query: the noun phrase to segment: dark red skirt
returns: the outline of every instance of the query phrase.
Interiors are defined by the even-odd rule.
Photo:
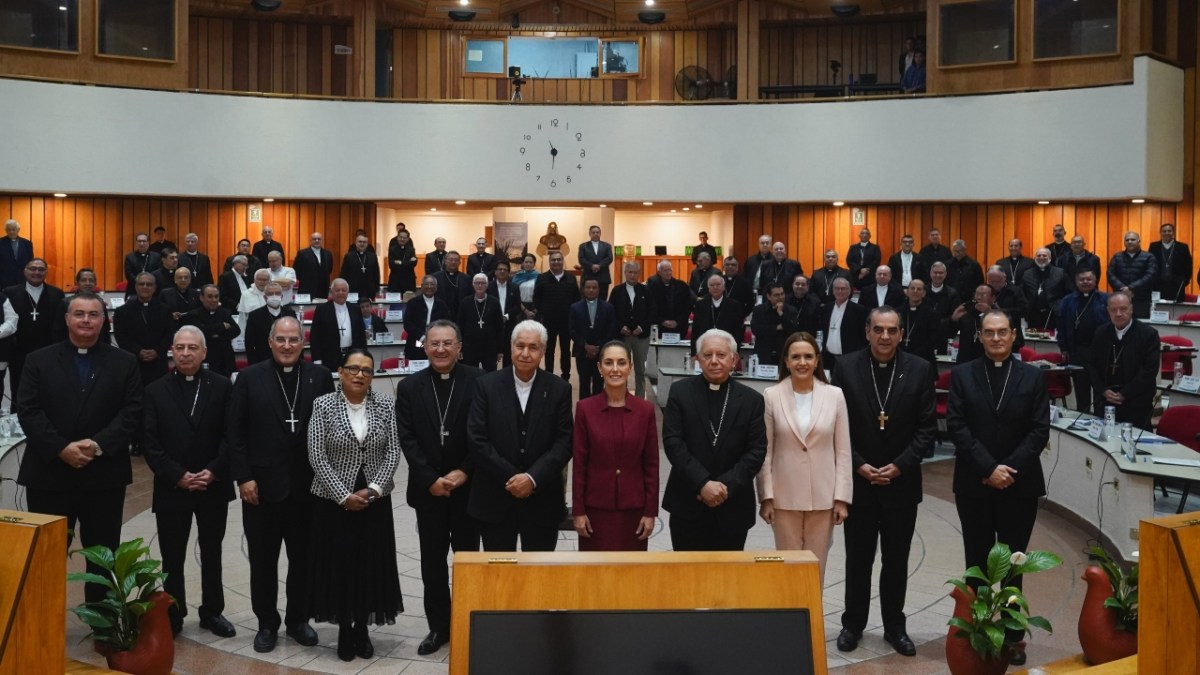
[[[579,537],[579,551],[647,551],[648,540],[638,541],[637,528],[643,513],[642,509],[630,510],[609,510],[588,507],[587,514],[593,531],[590,537]]]

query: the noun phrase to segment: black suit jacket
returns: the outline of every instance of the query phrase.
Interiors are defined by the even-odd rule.
[[[440,319],[452,319],[450,312],[444,301],[435,296],[431,314],[427,319],[428,310],[423,295],[416,295],[409,300],[405,306],[403,322],[406,335],[405,350],[405,358],[410,359],[425,359],[424,349],[416,347],[416,341],[424,339],[425,329],[428,324]]]
[[[527,434],[522,444],[519,430],[521,411],[514,383],[514,370],[510,367],[479,377],[467,424],[468,444],[476,470],[470,493],[468,511],[471,516],[484,522],[499,523],[513,517],[514,510],[522,506],[526,516],[542,526],[556,525],[565,513],[562,470],[571,459],[573,424],[570,383],[541,370],[537,370],[528,400]],[[505,484],[512,476],[527,472],[536,484],[534,492],[524,500],[519,500],[504,489]]]
[[[460,301],[454,319],[458,325],[462,334],[463,348],[464,353],[469,351],[471,356],[478,355],[485,360],[503,352],[506,323],[497,298],[486,294],[481,317],[477,309],[476,301],[473,294]],[[484,326],[478,325],[481,319]]]
[[[127,283],[127,294],[133,294],[137,275],[144,272],[152,273],[161,267],[161,262],[159,254],[149,250],[144,256],[135,251],[127,254],[124,260],[124,276]]]
[[[411,242],[401,245],[395,236],[389,241],[388,252],[388,291],[399,292],[414,290],[416,286],[416,268],[417,260],[415,250]]]
[[[618,333],[622,328],[629,329],[631,333],[639,327],[642,331],[640,337],[649,337],[653,313],[653,309],[648,286],[640,283],[634,286],[634,297],[631,303],[626,283],[622,283],[613,287],[608,300],[616,312]]]
[[[299,286],[304,293],[310,294],[312,298],[324,298],[328,296],[330,280],[334,265],[334,255],[331,251],[322,249],[320,261],[317,260],[316,255],[311,247],[301,250],[297,255],[293,264]],[[374,291],[370,294],[374,296]]]
[[[739,276],[733,277],[725,277],[726,282],[725,289],[725,297],[735,300],[742,305],[745,315],[743,319],[748,318],[755,307],[756,301],[756,295],[751,287],[751,283]],[[790,290],[790,285],[785,289],[785,293]]]
[[[271,359],[271,353],[269,343],[269,332],[277,317],[273,316],[266,305],[250,312],[247,316],[244,342],[248,365]],[[293,310],[287,307],[281,307],[279,317],[288,316],[299,318]]]
[[[572,350],[573,356],[585,356],[585,346],[590,345],[599,347],[616,338],[619,330],[619,326],[615,310],[611,304],[601,299],[597,299],[596,314],[594,325],[590,320],[586,300],[581,300],[573,304],[570,309],[569,330],[573,343]]]
[[[218,288],[220,292],[220,305],[231,312],[236,312],[242,295],[242,290],[237,279],[237,272],[233,270],[222,273],[218,281]],[[253,287],[253,279],[248,276],[241,277],[247,288]]]
[[[520,290],[510,279],[505,285],[505,302],[503,311],[505,322],[505,332],[506,340],[513,327],[524,318],[521,305]],[[489,283],[487,294],[499,300],[499,292],[497,283],[493,279]]]
[[[282,258],[284,263],[286,263],[286,256],[282,245],[277,241],[273,240],[269,242],[264,240],[260,240],[253,245],[251,253],[264,266],[268,265],[268,256],[270,252],[275,251],[279,252]]]
[[[0,285],[7,286],[24,283],[23,271],[25,266],[33,257],[34,253],[31,241],[23,237],[19,237],[15,257],[12,248],[11,240],[6,237],[0,239]]]
[[[810,294],[815,295],[819,300],[821,304],[826,304],[833,300],[832,291],[832,284],[835,279],[840,277],[851,281],[852,289],[854,285],[853,281],[848,270],[839,266],[833,270],[829,270],[823,267],[815,271],[809,279],[810,287]]]
[[[871,376],[875,363],[870,350],[862,350],[838,359],[831,382],[842,389],[849,412],[855,500],[868,495],[886,504],[902,505],[919,503],[923,498],[921,463],[924,458],[932,456],[937,431],[936,400],[933,382],[934,367],[924,360],[900,351],[894,357],[895,371],[891,393],[883,406],[887,419],[884,430],[878,427],[879,395]],[[887,486],[873,485],[856,472],[864,463],[879,468],[894,463],[902,473]]]
[[[473,278],[475,274],[482,273],[486,275],[490,280],[494,275],[497,260],[495,255],[485,252],[481,254],[477,252],[465,257],[466,261],[466,273],[469,278]]]
[[[868,310],[852,300],[848,300],[839,330],[843,356],[864,348],[868,345],[865,332]],[[823,353],[828,354],[827,346],[830,338],[830,324],[835,303],[831,302],[822,307],[820,329],[824,333]]]
[[[893,282],[888,284],[883,304],[892,308],[897,309],[907,302],[904,292],[899,284]],[[868,310],[872,309],[879,306],[877,291],[879,287],[878,284],[873,283],[866,286],[861,290],[858,301],[858,304]]]
[[[1090,352],[1091,358],[1087,366],[1093,386],[1101,390],[1119,386],[1119,391],[1125,398],[1125,402],[1117,408],[1118,420],[1128,421],[1141,428],[1148,429],[1161,366],[1161,338],[1153,327],[1133,318],[1131,326],[1120,343],[1116,342],[1116,329],[1110,322],[1096,329]],[[1102,397],[1095,403],[1101,414],[1106,403]],[[1117,369],[1113,372],[1114,355],[1116,355]]]
[[[200,381],[198,392],[178,374],[157,380],[146,388],[142,445],[146,460],[154,474],[153,510],[157,512],[193,509],[203,504],[231,501],[235,495],[228,471],[228,451],[225,435],[233,384],[227,378],[212,372],[200,370],[195,377]],[[206,470],[213,472],[214,480],[206,490],[193,492],[178,487],[179,480],[188,472],[197,473]],[[194,404],[196,413],[191,414]]]
[[[797,298],[793,293],[788,293],[787,304],[797,310],[795,330],[807,332],[815,336],[820,329],[820,322],[822,303],[811,291],[801,298]]]
[[[114,312],[114,325],[113,332],[119,347],[133,355],[136,359],[143,383],[147,384],[167,373],[168,365],[167,355],[173,339],[175,324],[167,308],[155,298],[151,299],[144,318],[142,312],[142,305],[135,296]],[[154,349],[159,356],[154,361],[144,362],[137,358],[138,352],[144,349]]]
[[[426,254],[424,261],[424,275],[432,275],[442,270],[443,261],[448,251],[438,251],[434,250]]]
[[[330,370],[334,370],[340,366],[342,353],[339,329],[334,302],[327,302],[316,306],[310,331],[310,348],[314,363],[319,362]],[[348,321],[347,329],[351,332],[351,347],[365,348],[367,344],[359,310],[347,303]]]
[[[590,279],[595,279],[602,285],[612,284],[611,267],[614,261],[613,248],[609,242],[598,241],[598,252],[593,251],[591,240],[579,243],[577,251],[579,264],[581,268],[581,274],[580,279],[581,283]],[[594,263],[600,265],[600,270],[592,274],[591,267]]]
[[[379,291],[381,275],[378,258],[374,253],[370,252],[365,253],[360,256],[356,249],[345,254],[340,269],[339,276],[347,281],[350,292],[358,293],[360,298],[374,298]]]
[[[289,416],[274,361],[265,361],[243,369],[234,383],[229,421],[230,475],[239,485],[256,480],[259,500],[268,503],[281,502],[294,491],[305,494],[310,490],[314,474],[308,459],[307,434],[313,401],[319,396],[335,391],[331,372],[323,366],[308,363],[302,359],[296,364],[299,371],[299,391],[295,405],[296,431],[292,433],[290,424],[286,422]]]
[[[436,296],[444,302],[452,315],[456,315],[458,307],[463,299],[473,295],[471,277],[461,272],[455,273],[453,281],[445,270],[441,270],[433,275],[437,282]]]
[[[686,284],[677,279],[672,279],[670,283],[664,283],[659,275],[655,275],[646,284],[651,301],[652,313],[652,323],[657,323],[660,328],[660,334],[666,332],[674,332],[679,334],[681,338],[686,334],[688,323],[688,318],[692,311],[695,299]],[[677,325],[673,329],[662,326],[663,321],[675,321]]]
[[[944,284],[941,290],[935,293],[929,285],[925,299],[922,304],[932,306],[939,321],[939,344],[936,350],[938,354],[946,354],[945,341],[953,337],[957,329],[956,325],[952,322],[951,317],[953,313],[963,302],[960,293],[954,288]]]
[[[454,389],[448,401],[436,401],[432,381],[437,372],[432,368],[427,368],[402,380],[396,387],[396,410],[398,439],[408,465],[407,503],[415,509],[430,508],[445,502],[447,498],[433,496],[428,489],[439,478],[458,468],[468,475],[468,481],[451,492],[449,500],[466,505],[471,489],[471,479],[475,474],[474,459],[469,450],[467,429],[469,412],[475,396],[477,380],[484,373],[480,369],[459,363],[453,368]],[[441,439],[439,404],[445,413],[445,429],[449,435]]]
[[[860,288],[873,284],[875,268],[882,264],[882,255],[880,247],[873,243],[869,243],[865,246],[857,243],[850,247],[846,257],[846,261],[852,281],[856,287]],[[863,278],[858,277],[863,269],[868,270],[868,274]]]
[[[573,274],[566,272],[557,281],[552,272],[546,271],[539,275],[535,283],[533,298],[539,321],[546,325],[559,327],[565,329],[569,328],[569,307],[582,298],[578,282]]]
[[[983,272],[979,263],[965,255],[961,259],[953,258],[947,263],[947,275],[945,283],[959,291],[964,299],[972,298],[977,288],[985,283]]]
[[[201,306],[199,294],[194,285],[188,287],[186,291],[181,294],[175,285],[159,291],[158,298],[160,303],[164,305],[173,318],[177,312],[180,316],[178,320],[174,319],[176,328],[182,320],[182,315]]]
[[[1161,241],[1156,241],[1149,244],[1149,253],[1156,258],[1159,274],[1156,288],[1164,301],[1182,301],[1184,293],[1192,278],[1193,268],[1193,259],[1187,244],[1177,241],[1173,244],[1169,257],[1165,253]]]
[[[914,309],[908,302],[897,308],[904,335],[899,347],[904,351],[919,357],[929,363],[933,369],[930,377],[936,377],[936,356],[938,347],[944,345],[939,317],[934,307],[923,301],[921,305]]]
[[[697,353],[697,345],[699,337],[709,330],[714,328],[723,330],[729,333],[740,346],[745,338],[745,320],[746,312],[743,306],[736,301],[729,298],[724,298],[719,308],[714,310],[712,296],[705,296],[695,304],[691,339],[692,351],[693,355]]]
[[[241,329],[232,313],[223,307],[218,307],[213,313],[201,307],[187,313],[181,320],[181,325],[193,325],[200,329],[206,337],[207,355],[205,361],[213,371],[227,377],[236,370],[232,341],[241,334]]]
[[[1000,267],[1004,272],[1009,285],[1015,284],[1019,285],[1026,271],[1035,267],[1036,265],[1033,259],[1021,255],[1015,262],[1011,257],[1004,257],[996,260],[995,265]]]
[[[18,473],[18,483],[23,486],[59,492],[76,492],[123,487],[132,481],[132,473],[128,450],[141,422],[143,389],[136,360],[126,352],[102,343],[90,349],[92,375],[86,382],[80,382],[76,365],[76,348],[69,342],[61,342],[28,354],[16,399],[20,423],[26,435],[26,451]],[[74,469],[59,458],[59,454],[70,442],[89,438],[96,442],[103,453],[81,469]]]
[[[751,317],[750,328],[755,340],[753,352],[758,355],[761,365],[778,365],[780,361],[780,351],[786,338],[798,330],[799,311],[792,305],[784,301],[782,317],[769,303],[765,302],[754,308]]]
[[[36,322],[32,317],[32,312],[35,308],[32,298],[26,290],[26,286],[24,282],[4,289],[4,294],[9,300],[14,310],[19,315],[17,333],[5,339],[10,341],[10,360],[22,360],[25,355],[53,343],[54,323],[62,320],[60,308],[65,296],[62,290],[48,284],[43,284],[43,290],[36,304],[38,315]],[[0,240],[0,249],[4,243]]]
[[[759,283],[759,293],[763,294],[768,283],[778,283],[785,289],[785,293],[790,292],[795,276],[803,274],[803,269],[799,262],[786,257],[781,263],[773,258],[760,266]]]
[[[924,278],[928,283],[930,279],[929,273],[932,266],[935,262],[941,262],[948,266],[953,256],[949,248],[943,245],[937,245],[927,244],[920,250],[919,254],[925,274]]]
[[[671,467],[662,505],[672,516],[687,520],[715,518],[717,527],[723,532],[741,532],[753,527],[756,513],[754,480],[762,466],[766,453],[765,408],[762,396],[744,385],[730,379],[725,386],[732,388],[719,436],[714,446],[713,429],[719,422],[709,418],[708,384],[702,375],[676,380],[671,387],[666,408],[663,414],[663,447]],[[710,480],[722,483],[728,488],[728,500],[713,509],[697,499],[702,487]]]
[[[185,251],[180,251],[178,255],[179,265],[187,268],[191,270],[193,276],[192,287],[199,289],[207,284],[215,283],[215,279],[213,273],[210,259],[206,254],[200,253],[195,253],[195,260],[191,255]]]
[[[928,276],[928,268],[918,252],[913,251],[910,267],[911,278],[925,280]],[[890,256],[887,264],[892,271],[894,283],[902,286],[901,281],[903,277],[903,268],[901,256],[901,252],[896,252]]]
[[[958,499],[1013,496],[1018,497],[1034,497],[1045,495],[1045,483],[1039,457],[1049,437],[1049,406],[1044,373],[1034,366],[1010,359],[1012,371],[998,411],[987,376],[1004,378],[1006,367],[995,368],[991,359],[980,358],[954,367],[952,373],[948,402],[947,429],[955,448],[956,460],[954,469],[953,488]],[[996,490],[982,483],[1000,463],[1017,470],[1014,484],[1004,490]]]

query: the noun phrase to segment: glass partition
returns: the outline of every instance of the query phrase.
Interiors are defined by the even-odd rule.
[[[1034,59],[1064,58],[1119,54],[1119,0],[1036,0],[1034,7]]]
[[[944,67],[1004,63],[1015,62],[1015,0],[976,0],[951,2],[943,0],[939,8],[939,66]]]
[[[175,60],[175,43],[176,31],[175,0],[97,0],[98,6],[97,29],[97,53],[101,55],[171,61]]]
[[[78,53],[79,14],[77,0],[58,0],[51,2],[43,0],[0,0],[0,46]]]
[[[470,74],[506,74],[505,63],[505,41],[501,39],[466,39],[465,44],[465,73]]]
[[[527,77],[544,78],[589,78],[597,75],[599,64],[599,40],[595,37],[568,37],[562,38],[540,37],[514,37],[509,38],[507,62],[509,66],[519,66],[523,75]]]

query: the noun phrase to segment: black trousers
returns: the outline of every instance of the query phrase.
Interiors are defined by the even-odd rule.
[[[83,491],[77,490],[61,491],[27,487],[26,492],[27,507],[30,512],[62,516],[67,519],[69,551],[73,539],[72,532],[78,533],[82,547],[102,545],[114,550],[120,545],[124,501],[126,488],[122,487]],[[98,585],[89,583],[84,586],[86,602],[99,602],[104,599],[105,589]],[[106,577],[106,571],[88,562],[87,571]]]
[[[1097,391],[1092,381],[1091,375],[1086,367],[1091,355],[1090,347],[1075,346],[1070,353],[1070,364],[1085,367],[1081,370],[1071,372],[1072,385],[1076,400],[1076,409],[1091,414],[1094,410],[1096,400],[1102,401],[1102,391]],[[1101,405],[1101,415],[1103,415],[1103,405]]]
[[[8,372],[10,381],[11,401],[11,412],[15,414],[19,411],[18,401],[19,387],[25,358],[24,354],[19,355],[13,352],[8,361]]]
[[[857,490],[844,527],[846,557],[845,608],[841,618],[843,628],[860,634],[867,625],[871,593],[873,567],[878,543],[881,555],[881,568],[879,587],[882,619],[885,632],[893,635],[906,632],[906,622],[903,610],[906,593],[908,573],[907,564],[917,517],[918,503],[905,504],[883,503],[875,496]]]
[[[604,391],[604,380],[598,366],[598,360],[576,355],[575,359],[577,372],[579,376],[579,399],[581,400],[597,393]]]
[[[284,621],[288,626],[306,623],[305,581],[308,577],[308,551],[310,544],[312,513],[312,503],[308,494],[294,492],[283,501],[270,503],[262,502],[255,506],[243,502],[243,520],[250,564],[251,605],[261,628],[278,629],[281,622],[277,607],[278,585],[278,565],[281,545],[286,545],[289,566],[286,579],[286,606]]]
[[[522,551],[555,551],[558,539],[557,523],[544,524],[544,514],[532,514],[522,505],[515,509],[511,515],[500,522],[479,522],[479,530],[484,551],[517,551],[518,538]]]
[[[569,325],[564,322],[560,324],[548,323],[544,324],[548,334],[548,338],[545,356],[545,368],[547,372],[553,374],[553,366],[557,344],[560,361],[560,372],[564,377],[569,378],[571,370],[571,357]]]
[[[992,490],[993,494],[965,498],[957,494],[955,500],[964,542],[965,568],[976,566],[986,571],[988,553],[997,541],[1007,544],[1013,552],[1027,551],[1038,508],[1038,497],[1034,496],[1006,494],[1002,491]],[[1019,631],[1006,631],[1006,639],[1013,642],[1021,640],[1024,634]],[[1018,589],[1022,589],[1022,577],[1016,577],[1011,584]],[[971,579],[968,583],[979,583]]]
[[[203,619],[222,614],[225,606],[222,579],[222,546],[227,524],[228,501],[200,498],[191,508],[155,512],[164,572],[168,575],[163,588],[177,601],[169,610],[172,622],[179,626],[188,613],[184,569],[193,517],[195,518],[201,566],[201,602],[198,615]]]
[[[669,520],[672,548],[677,551],[744,551],[748,530],[730,531],[720,529],[713,518],[685,519],[672,515]]]
[[[424,606],[429,630],[449,634],[451,620],[451,601],[449,569],[446,560],[449,551],[478,551],[480,547],[479,524],[467,514],[466,499],[440,498],[435,505],[415,510],[420,544],[421,574],[424,590]]]

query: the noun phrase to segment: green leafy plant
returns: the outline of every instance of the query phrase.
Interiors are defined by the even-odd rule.
[[[1105,573],[1112,587],[1113,595],[1104,601],[1104,606],[1115,610],[1117,615],[1116,624],[1118,629],[1137,634],[1138,626],[1138,581],[1139,567],[1136,562],[1127,571],[1113,559],[1106,550],[1094,544],[1089,550],[1089,556]]]
[[[1062,564],[1061,556],[1046,551],[1012,552],[1007,544],[998,541],[989,552],[986,573],[975,565],[966,570],[962,579],[947,580],[972,600],[970,604],[971,620],[955,617],[950,619],[948,625],[957,628],[956,637],[968,640],[971,646],[980,657],[986,660],[999,660],[1003,648],[1006,629],[1030,634],[1032,626],[1052,633],[1052,625],[1043,617],[1030,615],[1028,603],[1021,590],[1011,584],[1015,577],[1054,568]],[[973,587],[971,580],[981,582]]]
[[[161,562],[147,557],[151,549],[139,538],[119,544],[116,550],[100,545],[71,551],[71,555],[80,554],[89,562],[105,570],[105,575],[88,572],[70,573],[67,580],[98,584],[105,588],[105,598],[97,602],[85,602],[69,610],[92,629],[89,637],[115,651],[125,651],[135,648],[139,634],[139,618],[153,607],[149,597],[160,588],[167,575],[161,571]]]

